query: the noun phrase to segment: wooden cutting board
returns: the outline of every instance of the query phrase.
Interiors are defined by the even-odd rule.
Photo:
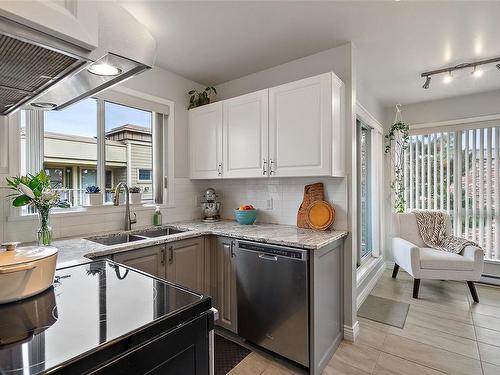
[[[307,209],[306,220],[309,227],[316,230],[325,230],[329,228],[333,223],[335,219],[335,211],[329,202],[322,200],[318,200],[313,202],[309,205]]]
[[[299,208],[297,215],[297,227],[302,228],[311,229],[307,221],[307,211],[310,204],[316,201],[324,201],[324,188],[323,183],[316,183],[314,184],[306,185],[304,188],[304,193],[303,200]]]

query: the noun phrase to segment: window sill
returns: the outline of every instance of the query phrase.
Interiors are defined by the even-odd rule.
[[[65,209],[56,209],[51,212],[51,215],[58,217],[63,217],[82,216],[100,214],[121,212],[125,211],[125,205],[114,206],[112,203],[108,203],[101,206],[83,206]],[[158,206],[162,209],[176,208],[174,204],[162,204],[144,203],[138,204],[130,205],[130,212],[149,211],[154,210]],[[11,222],[24,221],[31,221],[38,218],[37,214],[22,214],[20,215],[12,215],[7,217],[7,221]]]
[[[361,285],[365,279],[369,276],[372,270],[377,266],[379,262],[383,261],[382,257],[376,257],[372,256],[362,263],[362,265],[357,268],[357,286]]]

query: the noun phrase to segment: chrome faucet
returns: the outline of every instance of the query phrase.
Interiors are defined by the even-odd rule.
[[[116,186],[115,190],[114,203],[115,206],[119,206],[120,200],[120,190],[122,186],[125,190],[126,194],[126,204],[124,228],[126,230],[131,230],[131,225],[136,223],[137,222],[137,218],[136,213],[132,213],[134,214],[134,219],[131,219],[130,214],[130,195],[129,188],[126,183],[122,182],[121,182]]]

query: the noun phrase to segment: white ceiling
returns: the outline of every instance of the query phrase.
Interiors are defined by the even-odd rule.
[[[404,104],[492,90],[500,88],[500,71],[492,69],[478,79],[463,74],[448,85],[443,84],[440,78],[433,79],[430,90],[422,90],[421,72],[456,64],[500,55],[500,2],[456,1],[410,1],[284,2],[262,2],[248,1],[232,2],[192,1],[176,2],[119,0],[138,20],[148,27],[158,43],[157,65],[198,82],[209,84],[218,84],[230,80],[352,41],[358,49],[358,74],[363,84],[383,105]]]

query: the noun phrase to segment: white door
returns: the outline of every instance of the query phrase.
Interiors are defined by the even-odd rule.
[[[195,179],[210,179],[222,177],[222,102],[217,102],[193,109],[189,111],[189,136],[190,158],[190,178]]]
[[[269,89],[269,104],[270,172],[271,176],[283,177],[296,176],[324,176],[331,175],[332,100],[332,73],[326,73],[321,75],[293,82]]]
[[[224,118],[223,121],[223,174],[225,178],[268,177],[268,89],[259,91],[223,101]]]

